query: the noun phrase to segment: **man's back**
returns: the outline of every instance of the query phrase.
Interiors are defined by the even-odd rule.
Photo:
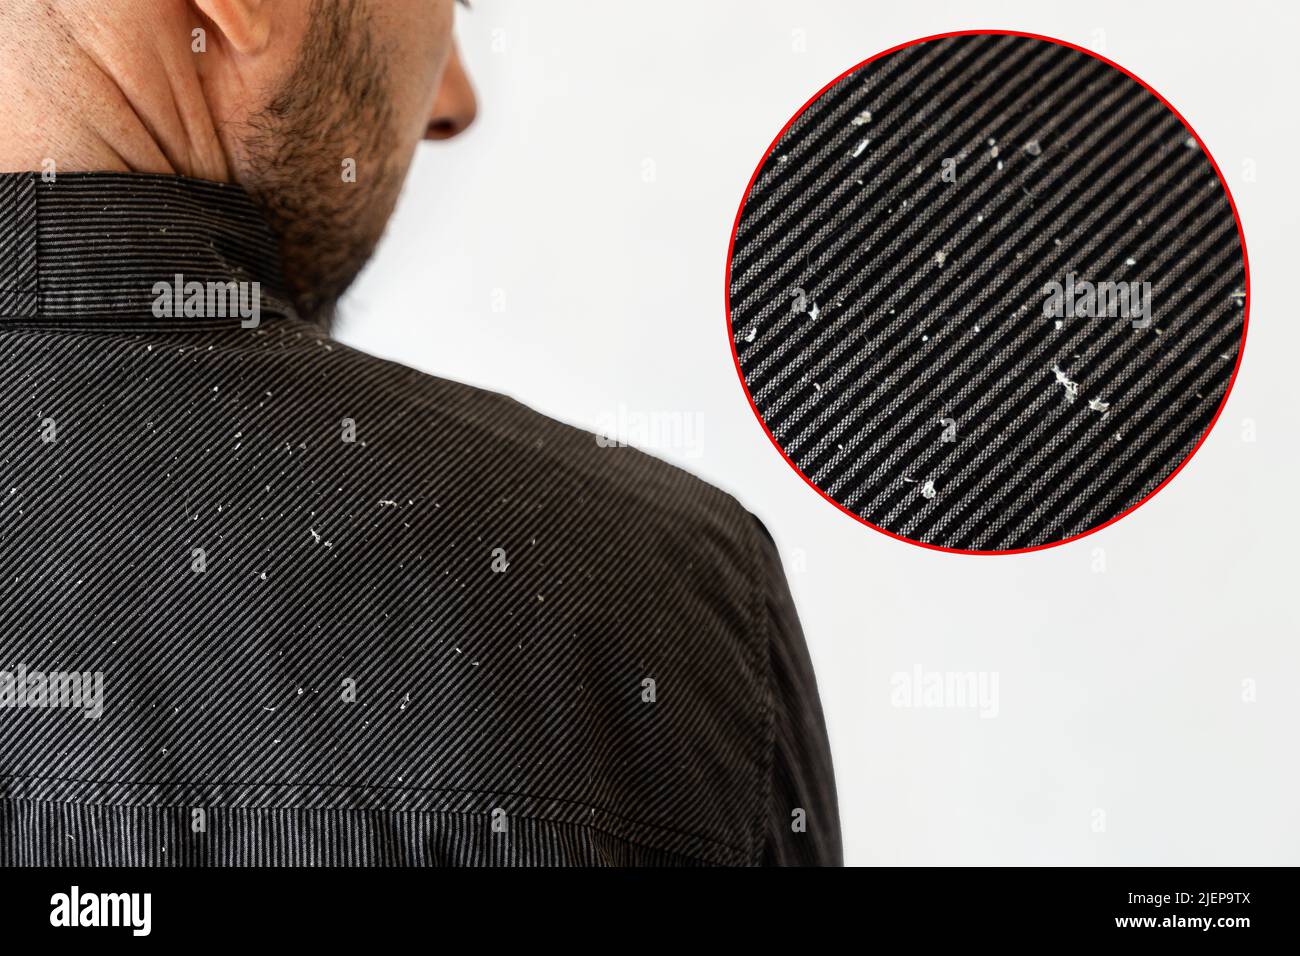
[[[755,520],[726,495],[667,465],[539,416],[509,399],[429,377],[348,349],[278,305],[277,275],[258,272],[275,248],[239,190],[174,177],[0,177],[0,241],[10,252],[0,288],[4,486],[0,491],[0,576],[5,582],[0,667],[11,675],[7,733],[0,735],[0,862],[91,864],[761,863],[839,861],[839,837],[826,741],[810,667],[772,543]],[[177,274],[189,281],[259,281],[264,313],[252,329],[233,318],[191,320],[148,303]],[[56,706],[53,674],[102,674],[101,715]],[[31,688],[36,675],[48,675],[44,705]]]

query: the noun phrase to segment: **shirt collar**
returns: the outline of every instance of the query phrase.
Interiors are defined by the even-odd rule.
[[[207,296],[200,310],[192,293],[215,286],[242,292],[245,304],[256,290],[260,322],[295,315],[281,273],[277,239],[250,197],[238,186],[174,176],[130,173],[66,173],[51,177],[30,173],[0,173],[0,329],[17,324],[89,326],[109,324],[147,327],[252,326],[246,312]],[[163,284],[191,293],[188,311],[184,301],[161,300]]]

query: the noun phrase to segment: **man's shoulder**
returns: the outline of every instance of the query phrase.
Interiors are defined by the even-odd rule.
[[[367,545],[407,557],[402,571],[430,596],[415,598],[423,615],[435,609],[438,632],[457,636],[453,663],[471,653],[470,669],[493,693],[475,697],[474,720],[489,716],[546,759],[520,782],[524,791],[542,790],[555,780],[601,779],[612,790],[602,799],[626,819],[607,824],[631,840],[720,862],[758,860],[770,753],[769,608],[774,551],[753,517],[730,496],[676,466],[544,416],[509,397],[425,374],[336,344],[313,364],[335,383],[298,414],[351,420],[357,440],[348,447],[332,442],[322,458],[346,473],[348,485],[380,490],[388,505],[370,512]],[[535,703],[518,700],[521,685],[541,695]],[[649,778],[632,780],[628,767],[644,767]]]
[[[163,800],[147,781],[178,780],[177,797],[220,808],[231,798],[221,781],[256,781],[261,790],[238,795],[247,807],[373,808],[429,815],[504,814],[520,840],[535,827],[561,828],[582,863],[657,857],[734,864],[762,859],[774,734],[771,667],[771,551],[750,515],[729,496],[674,466],[539,415],[509,398],[436,378],[360,353],[306,327],[268,325],[264,329],[143,336],[24,331],[21,354],[34,358],[6,399],[13,422],[25,415],[46,355],[59,358],[58,444],[16,443],[6,541],[25,566],[5,595],[10,608],[41,608],[62,592],[47,585],[75,568],[95,587],[77,590],[80,619],[109,622],[113,639],[82,645],[82,670],[110,669],[120,701],[78,746],[47,740],[0,748],[0,760],[40,778],[33,799]],[[5,635],[12,660],[47,660],[49,633],[29,614]],[[190,738],[171,720],[204,722],[204,748],[155,743]],[[87,573],[86,527],[104,541]],[[213,691],[190,711],[196,672]],[[121,746],[102,749],[89,738],[106,732]],[[123,666],[118,641],[140,666]],[[356,688],[355,701],[339,699],[339,687]]]
[[[606,536],[649,535],[662,542],[703,534],[729,542],[728,550],[736,562],[750,563],[753,551],[767,540],[756,520],[734,497],[684,469],[641,450],[618,434],[590,432],[550,417],[509,396],[429,374],[334,342],[331,354],[346,381],[332,400],[357,404],[356,412],[369,418],[366,429],[375,441],[385,441],[391,454],[403,448],[413,457],[453,464],[462,481],[472,476],[484,486],[509,486],[522,495],[536,495],[537,507],[565,507],[592,522],[604,519]]]

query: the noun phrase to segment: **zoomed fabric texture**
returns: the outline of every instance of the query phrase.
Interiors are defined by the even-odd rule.
[[[1237,366],[1245,328],[1246,270],[1238,223],[1223,183],[1195,137],[1162,101],[1123,71],[1082,51],[1042,39],[1003,34],[959,35],[915,44],[863,64],[827,89],[779,137],[757,173],[740,213],[729,268],[730,319],[737,358],[750,398],[777,444],[809,481],[844,508],[879,528],[925,544],[971,551],[1012,550],[1057,542],[1093,529],[1140,503],[1186,460],[1214,420]]]

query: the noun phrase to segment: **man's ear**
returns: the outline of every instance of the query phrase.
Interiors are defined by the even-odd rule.
[[[205,16],[221,34],[230,47],[241,54],[250,55],[263,52],[269,43],[273,18],[273,0],[191,0],[195,8]]]

